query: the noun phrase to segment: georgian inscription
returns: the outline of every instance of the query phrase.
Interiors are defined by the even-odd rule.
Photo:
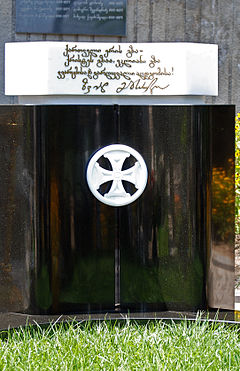
[[[23,32],[52,33],[73,34],[125,35],[126,9],[126,0],[16,0],[16,32]]]
[[[74,81],[78,86],[81,94],[88,95],[106,94],[123,95],[138,95],[142,94],[151,95],[160,95],[169,88],[174,77],[174,66],[171,64],[166,64],[162,61],[161,56],[157,55],[154,51],[146,52],[142,43],[138,49],[138,46],[130,44],[104,44],[104,48],[99,44],[92,48],[88,47],[84,48],[84,44],[66,44],[61,56],[62,65],[56,74],[57,80]]]

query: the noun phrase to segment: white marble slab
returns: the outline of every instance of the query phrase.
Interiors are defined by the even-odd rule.
[[[5,95],[32,96],[107,96],[115,97],[120,96],[198,96],[209,95],[216,96],[218,92],[218,46],[211,44],[187,43],[87,43],[62,42],[19,42],[15,43],[5,43]]]

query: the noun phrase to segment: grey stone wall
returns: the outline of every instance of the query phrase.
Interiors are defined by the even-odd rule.
[[[0,0],[0,54],[1,58],[0,67],[0,103],[17,103],[17,99],[13,97],[8,97],[4,96],[4,43],[8,41],[60,40],[73,41],[146,42],[162,42],[166,41],[177,42],[181,41],[192,42],[215,43],[219,45],[219,97],[207,98],[208,103],[236,104],[238,112],[240,109],[240,1],[238,0],[128,0],[127,15],[127,37],[106,37],[74,35],[15,34],[15,0]]]

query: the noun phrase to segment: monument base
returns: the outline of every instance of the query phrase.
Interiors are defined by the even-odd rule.
[[[89,321],[115,321],[128,322],[130,321],[139,322],[160,321],[179,321],[186,319],[189,321],[194,321],[198,320],[203,321],[233,324],[239,324],[239,319],[237,319],[233,311],[222,310],[216,311],[200,312],[176,312],[172,311],[160,312],[144,312],[128,313],[124,312],[116,313],[99,313],[95,314],[89,313],[84,314],[60,315],[31,315],[19,313],[0,313],[0,330],[5,330],[22,326],[22,327],[30,325],[34,326],[38,325],[45,326],[51,323],[59,324],[62,322],[68,322],[73,321],[81,323]]]

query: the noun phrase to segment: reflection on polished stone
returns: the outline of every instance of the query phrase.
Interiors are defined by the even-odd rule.
[[[219,308],[224,307],[225,309],[234,310],[234,268],[235,264],[234,259],[234,253],[232,248],[233,247],[223,243],[213,244],[211,249],[210,262],[208,276],[208,302],[210,307],[215,308]]]
[[[203,310],[210,308],[233,309],[234,297],[234,162],[234,106],[68,106],[0,106],[0,113],[1,176],[0,189],[0,311],[25,313],[37,315],[100,313],[122,313],[128,311],[139,314],[172,311],[170,313]],[[86,170],[89,159],[99,148],[115,143],[120,143],[134,148],[145,160],[148,170],[148,183],[142,195],[134,203],[121,207],[111,207],[100,202],[91,194],[86,181]],[[124,183],[125,192],[131,192],[128,184]]]

